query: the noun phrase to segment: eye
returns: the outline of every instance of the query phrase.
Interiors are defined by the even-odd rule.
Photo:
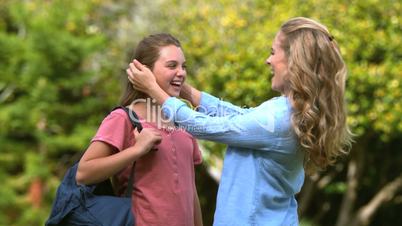
[[[167,64],[167,67],[171,69],[173,69],[177,67],[177,63],[173,62],[171,62]]]

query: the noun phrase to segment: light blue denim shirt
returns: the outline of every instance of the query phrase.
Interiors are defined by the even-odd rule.
[[[206,93],[202,93],[200,106],[195,112],[183,102],[173,97],[166,100],[163,106],[163,112],[165,116],[175,121],[177,125],[185,129],[197,138],[223,143],[228,145],[224,160],[222,175],[219,187],[214,222],[214,226],[293,226],[298,225],[297,205],[295,194],[299,192],[304,182],[303,153],[299,150],[298,142],[291,125],[291,106],[287,98],[283,96],[271,99],[254,108],[245,109],[220,100]]]

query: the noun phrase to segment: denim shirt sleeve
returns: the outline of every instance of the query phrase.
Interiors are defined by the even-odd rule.
[[[170,119],[173,119],[178,126],[184,129],[197,138],[218,142],[237,147],[271,151],[274,150],[281,152],[287,152],[290,148],[286,145],[292,142],[294,138],[288,130],[288,125],[283,125],[282,114],[275,114],[275,109],[271,109],[268,105],[258,107],[253,111],[248,112],[244,114],[233,114],[222,116],[211,117],[210,115],[197,112],[191,109],[183,102],[174,97],[169,97],[162,106],[163,114]]]
[[[213,117],[216,116],[220,116],[218,117],[230,115],[244,114],[253,110],[253,108],[242,108],[225,101],[220,100],[216,97],[204,92],[201,92],[201,99],[200,104],[201,105],[197,106],[197,111],[208,115]]]

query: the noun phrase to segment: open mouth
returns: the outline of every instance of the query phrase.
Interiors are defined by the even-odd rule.
[[[169,84],[175,87],[180,88],[182,85],[182,81],[173,81]]]

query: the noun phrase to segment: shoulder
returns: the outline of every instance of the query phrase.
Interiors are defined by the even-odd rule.
[[[116,126],[116,127],[130,125],[131,123],[127,114],[124,110],[120,109],[116,109],[112,111],[103,119],[103,120],[101,124],[103,125],[107,125],[108,127],[112,126]]]
[[[129,122],[129,119],[127,113],[122,109],[116,109],[112,111],[105,117],[105,119],[112,120],[125,120]]]
[[[275,107],[275,109],[282,110],[291,110],[291,105],[289,99],[285,96],[277,96],[279,97],[274,97],[264,103],[264,104],[269,105],[272,107]]]
[[[120,151],[125,149],[126,147],[131,146],[132,134],[132,127],[127,114],[124,110],[120,109],[116,109],[109,113],[103,120],[97,131],[96,135],[92,138],[92,142],[95,141],[101,141],[111,145]]]
[[[291,121],[292,109],[290,102],[288,98],[284,96],[278,96],[280,97],[275,97],[269,100],[264,104],[266,104],[265,108],[271,115],[274,121],[275,127],[275,131],[276,131],[280,134],[284,133],[285,134],[289,135],[289,132],[292,131],[292,125]]]
[[[291,113],[292,113],[292,108],[290,102],[287,97],[283,96],[278,96],[280,97],[275,97],[268,100],[261,104],[258,108],[260,108],[262,111],[267,112],[271,115],[276,117],[280,117],[289,118]]]

